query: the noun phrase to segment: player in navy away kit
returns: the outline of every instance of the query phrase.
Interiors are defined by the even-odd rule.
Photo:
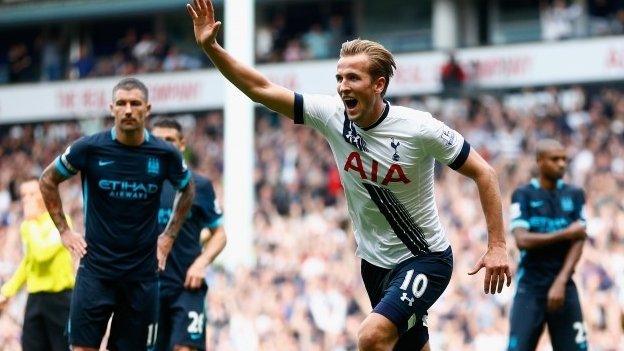
[[[194,173],[192,175],[195,182],[195,195],[191,209],[168,258],[166,267],[160,276],[159,331],[157,341],[157,350],[166,350],[185,351],[205,349],[205,323],[204,302],[206,297],[207,287],[204,279],[205,269],[225,247],[226,237],[222,224],[222,213],[218,204],[211,181]],[[181,125],[173,119],[159,119],[153,125],[152,134],[174,144],[182,153],[186,149]],[[158,221],[163,228],[169,220],[174,199],[175,191],[169,182],[165,182],[161,196],[161,202]],[[206,240],[202,250],[202,233],[206,227],[210,235]]]
[[[153,136],[144,127],[150,111],[147,89],[143,83],[133,78],[124,78],[114,88],[110,109],[115,122],[112,129],[79,139],[46,168],[40,180],[40,187],[48,210],[61,235],[62,242],[75,256],[81,258],[75,288],[73,292],[68,326],[69,340],[75,351],[98,349],[110,317],[114,313],[108,343],[108,350],[144,350],[153,348],[157,334],[157,312],[158,294],[157,269],[164,269],[168,254],[191,205],[194,194],[194,183],[180,153],[169,143]],[[59,184],[79,172],[81,173],[84,206],[85,236],[71,230],[64,216],[58,188]],[[170,181],[178,190],[172,216],[167,226],[159,237],[158,216],[161,192],[165,180]]]
[[[553,139],[539,141],[536,155],[540,178],[532,179],[530,183],[517,189],[512,195],[511,216],[512,220],[511,229],[521,254],[517,276],[517,289],[510,316],[510,326],[509,351],[534,351],[546,323],[554,351],[587,350],[586,331],[583,321],[577,289],[571,277],[575,267],[580,258],[586,236],[584,207],[585,199],[583,190],[564,183],[562,179],[566,170],[567,162],[566,152],[561,144]]]

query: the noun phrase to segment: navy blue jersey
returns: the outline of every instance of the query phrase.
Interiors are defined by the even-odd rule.
[[[530,183],[515,190],[512,196],[511,215],[512,220],[511,227],[512,232],[515,228],[523,228],[533,233],[541,233],[545,235],[565,228],[575,221],[585,221],[584,207],[585,203],[585,196],[582,189],[566,184],[560,180],[554,190],[548,190],[541,188],[538,179],[532,179]],[[557,243],[539,248],[522,250],[517,275],[519,291],[547,292],[562,267],[571,244],[570,240]]]
[[[214,189],[211,181],[192,172],[195,185],[195,195],[192,206],[169,255],[166,265],[165,271],[161,273],[161,290],[174,293],[183,288],[187,270],[202,251],[200,236],[202,229],[207,228],[214,229],[222,224],[222,212],[217,202]],[[175,196],[175,190],[169,182],[165,182],[161,196],[160,207],[158,218],[158,223],[161,230],[165,228],[172,213],[172,208]]]
[[[186,187],[191,176],[179,152],[171,144],[153,136],[146,131],[144,142],[138,146],[128,146],[120,143],[116,138],[115,129],[79,139],[69,146],[63,154],[56,159],[55,163],[57,171],[67,178],[81,171],[85,224],[85,237],[87,245],[87,253],[81,261],[81,267],[96,276],[107,279],[143,280],[155,278],[157,269],[156,248],[159,233],[158,220],[158,211],[163,182],[168,179],[179,189]]]

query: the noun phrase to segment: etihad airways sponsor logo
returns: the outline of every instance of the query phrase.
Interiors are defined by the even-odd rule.
[[[157,193],[159,188],[157,184],[131,181],[126,181],[102,179],[98,183],[99,188],[108,192],[109,197],[120,199],[147,199],[148,195]]]

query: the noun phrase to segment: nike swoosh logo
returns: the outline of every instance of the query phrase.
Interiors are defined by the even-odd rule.
[[[116,161],[99,161],[99,166],[105,166],[113,163]]]
[[[530,204],[531,207],[539,207],[543,205],[543,201],[531,201]]]

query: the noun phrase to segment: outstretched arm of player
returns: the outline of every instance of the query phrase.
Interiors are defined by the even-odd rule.
[[[158,238],[157,255],[159,269],[164,271],[167,257],[170,251],[182,225],[191,207],[195,191],[195,184],[192,178],[191,178],[187,186],[176,193],[173,206],[173,213],[163,232]]]
[[[194,30],[196,41],[223,75],[227,79],[252,100],[262,104],[268,108],[292,119],[294,115],[294,92],[271,82],[260,72],[238,61],[230,55],[216,42],[216,37],[221,25],[220,21],[215,22],[213,6],[211,0],[194,0],[192,4],[187,4],[187,10],[193,21]]]
[[[195,289],[200,288],[203,281],[206,267],[214,261],[214,260],[220,253],[226,245],[227,239],[223,226],[217,226],[219,227],[204,230],[210,230],[210,235],[206,241],[202,252],[194,261],[187,271],[184,286],[188,289]]]
[[[457,170],[462,174],[474,180],[478,188],[481,205],[486,219],[488,236],[488,248],[486,252],[480,259],[472,271],[467,274],[474,275],[484,267],[486,270],[484,284],[484,292],[493,294],[502,291],[504,285],[510,286],[512,277],[509,265],[503,226],[501,197],[499,187],[498,178],[493,168],[473,149],[471,149],[466,162]]]
[[[584,239],[580,239],[575,241],[574,241],[567,254],[562,268],[555,279],[549,290],[548,295],[547,308],[551,311],[559,309],[563,306],[565,299],[565,288],[569,279],[573,273],[576,266],[579,261],[583,251]]]
[[[72,230],[69,225],[63,211],[61,199],[58,187],[60,183],[67,179],[57,171],[53,161],[44,171],[39,181],[39,185],[41,193],[47,209],[54,223],[60,234],[63,244],[72,254],[75,258],[82,258],[86,253],[87,245],[82,235]]]
[[[26,282],[27,275],[26,270],[27,259],[23,257],[18,267],[9,280],[3,284],[0,290],[0,314],[3,311],[11,297],[13,297]]]
[[[571,240],[584,240],[586,237],[585,225],[580,221],[576,221],[565,228],[545,235],[542,233],[533,233],[524,228],[515,228],[512,232],[515,238],[517,247],[520,249],[533,249],[548,246],[562,241]]]

